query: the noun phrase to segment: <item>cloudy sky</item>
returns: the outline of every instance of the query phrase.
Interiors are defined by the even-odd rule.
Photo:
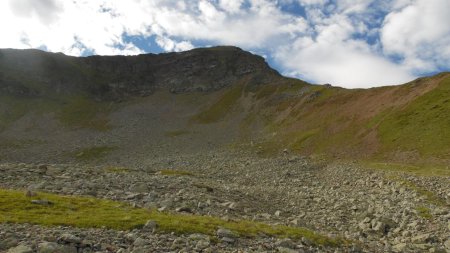
[[[213,0],[16,0],[1,0],[0,5],[0,48],[35,48],[77,56],[151,53],[188,50],[197,47],[220,45],[234,45],[264,56],[271,65],[283,74],[300,78],[315,83],[330,83],[334,85],[348,87],[369,87],[402,83],[423,75],[450,70],[450,0]]]

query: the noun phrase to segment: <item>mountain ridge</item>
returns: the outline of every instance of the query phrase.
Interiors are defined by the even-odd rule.
[[[19,94],[35,95],[51,91],[60,94],[82,91],[86,91],[97,97],[110,98],[118,98],[128,95],[149,95],[157,89],[166,88],[175,93],[194,91],[208,91],[217,90],[228,86],[245,78],[251,84],[262,84],[271,82],[281,77],[278,72],[270,68],[262,57],[254,55],[236,47],[225,46],[219,47],[194,49],[186,52],[157,54],[144,54],[133,56],[98,56],[76,57],[67,56],[60,53],[49,53],[33,49],[29,50],[0,49],[0,66],[4,71],[0,72],[0,83],[4,86],[1,90]]]
[[[421,78],[399,86],[390,86],[367,89],[348,89],[326,85],[313,85],[300,80],[281,76],[278,72],[270,68],[263,58],[234,47],[215,47],[184,52],[154,55],[122,56],[94,56],[78,58],[34,50],[26,51],[0,50],[0,139],[15,145],[3,144],[4,156],[8,159],[10,147],[19,146],[20,153],[37,152],[32,146],[24,143],[35,143],[53,150],[52,144],[64,154],[61,159],[81,148],[78,140],[85,139],[87,147],[101,145],[92,139],[103,137],[108,146],[118,147],[109,151],[124,154],[136,148],[135,154],[154,148],[158,141],[165,144],[175,142],[174,150],[188,146],[194,149],[207,149],[208,145],[222,148],[231,145],[251,149],[261,155],[277,155],[283,150],[304,154],[324,154],[331,157],[358,159],[369,159],[417,162],[426,160],[448,162],[450,153],[449,118],[450,73],[442,73],[434,76]],[[61,140],[69,144],[65,147],[58,146]],[[54,137],[48,137],[49,129],[56,133]],[[141,144],[142,148],[132,146],[133,142]],[[114,138],[122,139],[118,145]]]

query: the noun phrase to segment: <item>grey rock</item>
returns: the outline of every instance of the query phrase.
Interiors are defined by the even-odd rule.
[[[77,248],[73,246],[67,245],[61,245],[56,243],[50,242],[43,242],[38,245],[38,253],[77,253]]]
[[[132,250],[131,253],[148,253],[149,251],[148,249],[144,248],[136,248]]]
[[[198,250],[203,250],[209,247],[210,246],[210,242],[206,240],[199,240],[196,244],[195,248]]]
[[[176,208],[177,213],[178,212],[182,212],[191,213],[193,212],[191,208],[186,206],[182,207],[180,207]]]
[[[174,240],[171,247],[172,250],[177,249],[178,249],[182,248],[186,246],[186,242],[185,240],[181,238],[178,238]]]
[[[151,231],[154,232],[158,227],[158,226],[157,222],[153,220],[148,220],[150,221],[147,221],[143,228],[143,229],[147,231]]]
[[[434,240],[434,236],[433,238],[430,234],[426,233],[428,234],[421,234],[416,236],[411,239],[412,242],[415,243],[424,243],[429,242]]]
[[[407,245],[406,243],[401,243],[394,245],[392,248],[394,252],[402,252],[406,249]]]
[[[19,245],[13,248],[11,248],[6,252],[9,253],[32,253],[33,251],[31,247],[24,245]]]
[[[217,236],[220,237],[236,238],[238,236],[230,230],[223,228],[219,228],[216,233]]]
[[[286,248],[294,249],[296,246],[296,244],[290,239],[282,239],[278,240],[275,244],[275,246],[279,247]]]
[[[449,252],[450,250],[450,239],[449,239],[444,242],[444,246]]]
[[[146,246],[150,244],[150,241],[146,239],[144,239],[140,237],[136,239],[133,244],[134,246],[141,247]]]
[[[61,173],[62,170],[59,168],[54,167],[50,166],[51,167],[47,167],[45,174],[49,176],[55,176]]]
[[[130,187],[130,191],[138,193],[144,193],[148,192],[148,188],[147,184],[143,183],[137,183],[135,184]]]
[[[233,243],[237,240],[235,238],[227,237],[223,237],[220,239],[222,242],[229,243]]]
[[[67,233],[66,233],[62,235],[59,240],[60,241],[67,243],[81,244],[82,240],[82,239],[74,235]]]
[[[277,250],[279,253],[298,253],[298,251],[290,248],[280,247],[278,247]]]
[[[18,245],[19,242],[17,238],[13,237],[8,237],[0,241],[0,251],[10,249],[8,248],[12,248]]]

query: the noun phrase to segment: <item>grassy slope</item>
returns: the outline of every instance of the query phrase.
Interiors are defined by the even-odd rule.
[[[383,119],[378,127],[380,138],[383,144],[383,150],[392,151],[396,149],[417,151],[424,156],[429,156],[429,155],[441,157],[449,156],[450,152],[450,77],[448,77],[440,83],[438,87],[411,102],[404,108],[390,112]]]
[[[88,128],[100,131],[105,131],[109,129],[108,113],[113,109],[114,104],[103,102],[98,102],[91,99],[85,95],[31,98],[17,97],[9,95],[0,95],[0,131],[4,129],[26,114],[30,112],[38,114],[49,113],[54,113],[63,126],[74,128]]]
[[[285,148],[298,152],[307,154],[318,153],[348,158],[407,160],[410,156],[394,156],[398,153],[412,154],[417,161],[427,158],[450,159],[450,74],[445,73],[433,77],[420,79],[401,86],[376,88],[365,90],[348,90],[339,88],[319,86],[310,86],[299,83],[261,86],[256,89],[236,89],[227,91],[219,101],[196,116],[200,123],[210,123],[225,119],[231,108],[237,108],[232,112],[246,112],[245,119],[242,123],[243,140],[249,140],[248,135],[260,129],[263,121],[264,136],[254,136],[249,139],[257,140],[257,147],[261,154],[272,155]],[[249,97],[252,102],[248,103]]]

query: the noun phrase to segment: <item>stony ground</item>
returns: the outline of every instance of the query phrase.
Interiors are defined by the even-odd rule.
[[[104,229],[85,229],[66,227],[44,227],[27,224],[0,224],[0,252],[81,252],[450,252],[450,177],[420,177],[407,174],[371,170],[350,162],[330,163],[314,161],[307,158],[285,154],[277,158],[262,158],[243,152],[238,153],[213,151],[208,153],[159,157],[135,167],[103,165],[65,164],[28,164],[6,163],[0,165],[0,188],[40,191],[69,195],[85,195],[128,202],[137,207],[154,208],[164,212],[187,213],[219,217],[225,220],[253,220],[271,224],[305,227],[330,237],[341,237],[349,240],[349,244],[336,248],[313,245],[306,239],[293,240],[272,238],[263,236],[256,238],[233,237],[228,230],[219,229],[215,237],[199,234],[176,235],[160,233],[147,227],[130,231],[119,231]]]

